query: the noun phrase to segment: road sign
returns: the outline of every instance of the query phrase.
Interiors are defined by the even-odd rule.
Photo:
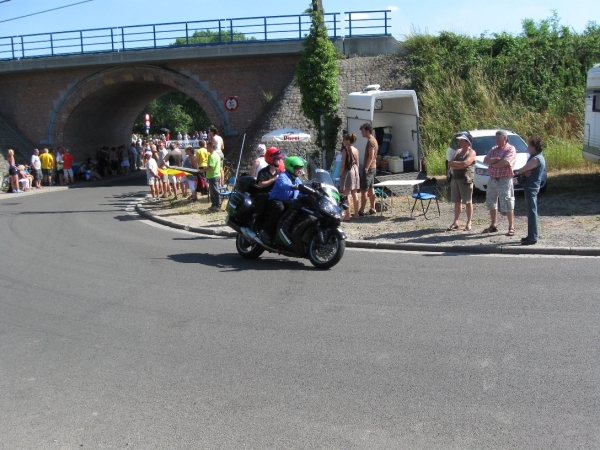
[[[234,111],[238,109],[239,105],[239,103],[237,97],[229,97],[225,99],[225,104],[224,102],[225,108],[229,111]]]

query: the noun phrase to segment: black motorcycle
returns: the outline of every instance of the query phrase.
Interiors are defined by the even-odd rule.
[[[231,194],[227,208],[226,224],[237,232],[236,249],[243,258],[256,259],[265,251],[281,254],[286,256],[306,258],[318,269],[329,269],[338,263],[344,254],[346,243],[346,236],[339,228],[343,212],[347,205],[347,199],[340,197],[332,183],[314,182],[310,185],[306,184],[299,185],[299,197],[286,203],[286,208],[279,221],[272,244],[268,245],[261,240],[258,233],[262,218],[255,213],[258,196],[262,195],[254,177],[244,176],[237,180],[234,193]]]

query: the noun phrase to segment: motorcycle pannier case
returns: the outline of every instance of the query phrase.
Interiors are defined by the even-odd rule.
[[[246,221],[252,214],[254,210],[254,206],[250,198],[243,194],[238,192],[234,192],[230,197],[229,201],[226,208],[231,217],[239,221]]]

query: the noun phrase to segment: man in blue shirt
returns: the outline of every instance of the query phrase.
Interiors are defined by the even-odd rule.
[[[287,157],[284,164],[286,170],[281,173],[269,195],[266,218],[263,224],[263,228],[260,233],[261,240],[268,245],[272,243],[272,237],[280,218],[284,211],[285,207],[284,202],[297,198],[298,192],[298,186],[302,183],[299,177],[307,163],[303,158],[296,156]]]

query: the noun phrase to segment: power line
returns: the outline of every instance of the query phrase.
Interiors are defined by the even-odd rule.
[[[93,1],[94,0],[86,0],[76,3],[59,7],[34,13],[22,16],[4,20],[0,21],[0,23],[16,20],[28,17],[45,13],[77,5]],[[6,2],[11,0],[2,0],[0,3]]]

